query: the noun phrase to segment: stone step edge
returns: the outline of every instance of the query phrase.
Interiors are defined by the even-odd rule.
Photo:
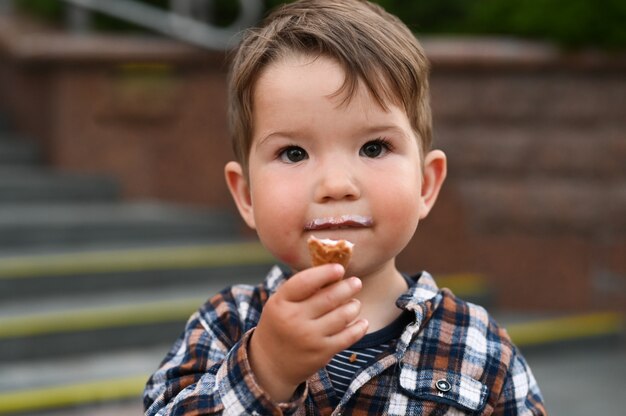
[[[86,381],[53,386],[48,386],[4,392],[0,392],[0,414],[58,409],[65,407],[85,405],[105,402],[140,399],[142,393],[149,374],[144,373],[121,377],[113,377],[91,381]],[[619,335],[623,333],[624,325],[624,315],[617,312],[596,312],[555,318],[538,319],[527,322],[519,322],[508,325],[508,331],[511,337],[518,347],[523,348],[543,343],[567,342],[583,337],[598,337]]]
[[[269,264],[276,261],[267,250],[257,241],[214,244],[207,244],[167,247],[139,248],[50,254],[28,255],[0,258],[0,280],[67,276],[78,278],[85,274],[106,276],[111,273],[130,272],[141,272],[158,270],[195,269],[210,267],[222,267],[243,265]],[[466,272],[445,274],[436,278],[440,287],[448,287],[458,296],[483,296],[489,292],[488,283],[483,275]]]
[[[199,244],[118,249],[78,251],[50,254],[17,255],[0,258],[0,280],[21,279],[47,277],[70,276],[79,277],[85,274],[105,274],[119,272],[132,272],[168,269],[183,269],[240,265],[266,264],[274,261],[272,256],[259,242],[253,241],[207,244]]]
[[[616,311],[599,311],[586,313],[546,318],[533,319],[523,322],[518,322],[504,325],[513,342],[520,348],[530,348],[545,345],[554,344],[582,339],[612,336],[623,336],[626,329],[626,314]]]
[[[207,295],[173,300],[162,300],[122,305],[79,308],[50,312],[41,312],[0,318],[0,341],[4,339],[33,337],[57,334],[77,333],[108,328],[117,328],[179,321],[183,324],[194,311],[206,301]]]
[[[139,400],[145,384],[148,378],[147,374],[137,375],[61,385],[35,388],[11,392],[0,393],[0,414],[9,414],[50,410],[90,404],[133,399]]]
[[[105,329],[123,328],[167,323],[180,321],[182,325],[189,317],[195,311],[203,304],[212,293],[204,293],[197,296],[185,296],[174,299],[162,299],[102,306],[82,306],[53,311],[45,310],[29,313],[0,317],[0,341],[8,339],[46,336],[53,334],[63,334],[87,332]],[[485,280],[482,276],[465,273],[454,275],[443,275],[436,280],[443,286],[448,287],[459,296],[467,298],[488,297],[489,293]],[[224,287],[218,287],[212,292],[215,293]],[[259,283],[263,277],[259,276]]]

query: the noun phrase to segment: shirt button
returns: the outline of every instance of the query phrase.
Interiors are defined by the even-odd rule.
[[[450,383],[447,380],[443,379],[439,379],[435,384],[436,388],[440,391],[442,392],[446,392],[450,391],[452,387]]]

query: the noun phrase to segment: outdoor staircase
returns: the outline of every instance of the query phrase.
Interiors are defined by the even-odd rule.
[[[12,131],[5,120],[0,117],[0,414],[45,414],[52,410],[106,401],[139,400],[144,383],[182,330],[186,319],[210,296],[232,282],[258,282],[274,261],[256,241],[244,241],[239,235],[239,220],[230,213],[154,201],[126,202],[121,200],[119,185],[109,177],[59,172],[45,167],[36,145]]]
[[[97,403],[139,402],[144,383],[183,329],[186,319],[210,296],[229,284],[258,282],[273,263],[271,256],[255,241],[244,240],[239,235],[239,222],[232,214],[157,202],[126,202],[120,199],[119,185],[108,177],[79,175],[54,171],[42,165],[37,146],[27,140],[16,136],[0,117],[0,414],[64,414],[77,407],[87,409]],[[622,329],[621,316],[608,314],[568,317],[502,318],[514,339],[523,348],[559,342],[619,335]],[[469,274],[438,277],[439,286],[449,286],[459,296],[485,304],[489,302],[489,290],[481,276]]]

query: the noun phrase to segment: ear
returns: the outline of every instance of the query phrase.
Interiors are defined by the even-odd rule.
[[[424,159],[423,176],[421,194],[421,205],[420,220],[427,216],[434,205],[447,174],[447,160],[445,154],[439,150],[433,150],[428,153]]]
[[[242,166],[238,162],[231,161],[226,164],[225,169],[225,179],[231,194],[241,216],[248,226],[255,230],[255,225],[253,208],[249,184],[243,172]]]

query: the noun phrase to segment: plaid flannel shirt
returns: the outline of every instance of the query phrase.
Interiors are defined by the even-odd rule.
[[[184,332],[164,359],[160,367],[149,379],[144,394],[145,415],[282,415],[546,415],[541,394],[529,367],[504,330],[498,326],[483,308],[460,300],[447,289],[439,290],[429,273],[423,272],[413,286],[397,300],[396,305],[414,315],[414,320],[404,330],[394,349],[357,373],[345,395],[337,398],[325,368],[319,371],[302,384],[288,403],[274,403],[257,383],[249,365],[247,349],[248,341],[258,322],[265,302],[287,278],[280,268],[274,267],[260,286],[237,285],[227,289],[216,295],[191,316]]]

